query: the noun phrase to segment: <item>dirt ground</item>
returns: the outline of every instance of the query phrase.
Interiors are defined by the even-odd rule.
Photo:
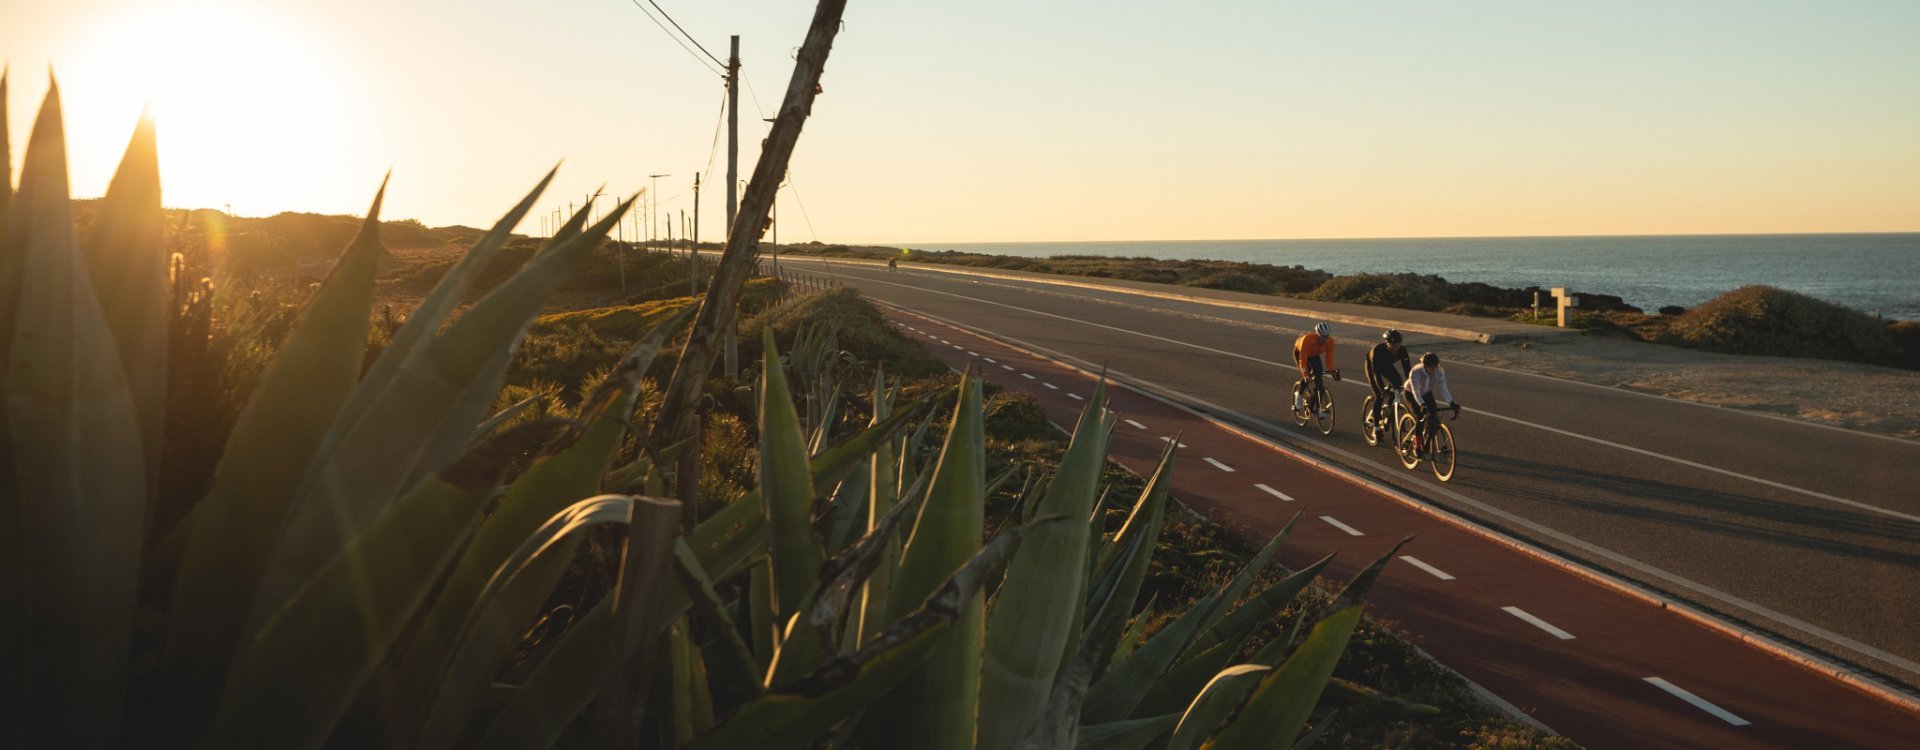
[[[1866,432],[1920,440],[1920,371],[1811,359],[1717,354],[1598,335],[1575,335],[1550,339],[1491,345],[1460,343],[1436,346],[1443,355],[1469,362],[1733,408],[1758,411]]]

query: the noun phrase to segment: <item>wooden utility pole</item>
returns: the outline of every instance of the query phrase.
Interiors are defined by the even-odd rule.
[[[698,435],[701,419],[698,407],[706,383],[728,333],[736,327],[741,288],[755,267],[758,240],[771,208],[774,191],[783,178],[803,126],[819,91],[824,66],[839,28],[847,0],[820,0],[795,64],[787,90],[770,133],[760,153],[746,196],[732,217],[724,251],[700,304],[696,320],[664,395],[662,408],[653,433],[652,446],[671,446]],[[697,439],[682,451],[675,475],[675,493],[680,498],[698,498],[700,462]],[[683,525],[690,530],[698,519],[692,503],[683,503]],[[737,79],[737,36],[734,61],[730,81]],[[729,176],[729,192],[738,181]]]
[[[730,234],[735,222],[737,206],[738,108],[739,74],[740,63],[739,56],[739,35],[730,36],[731,44],[727,76],[728,98],[727,203],[727,224]]]
[[[694,219],[692,231],[692,241],[695,248],[697,251],[699,240],[699,233],[700,223],[699,219],[700,203],[701,174],[696,172],[693,190],[694,198]]]

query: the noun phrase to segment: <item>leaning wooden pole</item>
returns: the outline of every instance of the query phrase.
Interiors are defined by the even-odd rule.
[[[698,404],[723,339],[737,324],[739,295],[755,264],[759,239],[765,228],[777,186],[782,181],[803,125],[820,90],[819,83],[834,39],[840,27],[846,0],[820,0],[797,59],[787,91],[761,152],[728,237],[726,247],[699,308],[695,324],[664,395],[661,416],[656,423],[653,445],[665,448],[698,435],[700,424]],[[697,518],[698,454],[696,441],[682,451],[675,482],[675,495],[683,501],[685,526],[690,531]]]

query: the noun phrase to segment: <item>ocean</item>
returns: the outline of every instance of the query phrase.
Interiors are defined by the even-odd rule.
[[[1407,272],[1438,275],[1452,282],[1481,282],[1503,287],[1564,286],[1574,291],[1615,295],[1650,312],[1667,305],[1690,307],[1749,283],[1773,285],[1892,319],[1920,320],[1920,233],[1874,234],[1717,235],[1278,240],[1141,241],[910,244],[901,246],[927,250],[954,250],[1029,257],[1078,254],[1171,259],[1207,259],[1317,268],[1336,274]]]

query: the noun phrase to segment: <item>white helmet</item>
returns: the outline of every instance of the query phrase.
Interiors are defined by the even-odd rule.
[[[1314,327],[1313,332],[1321,336],[1329,336],[1331,329],[1329,324],[1325,322],[1320,322]]]

